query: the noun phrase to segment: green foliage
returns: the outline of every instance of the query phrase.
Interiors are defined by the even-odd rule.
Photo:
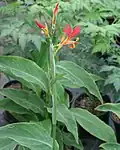
[[[77,124],[74,116],[70,111],[65,105],[58,105],[57,110],[57,120],[65,124],[68,130],[68,131],[72,133],[74,137],[76,142],[78,143],[78,137]]]
[[[0,148],[1,150],[5,150],[12,149],[10,150],[14,149],[17,144],[18,143],[10,139],[5,138],[4,140],[4,138],[0,138]]]
[[[120,144],[114,143],[108,143],[106,144],[101,144],[103,145],[99,146],[105,150],[113,150],[114,149],[119,150],[120,148]]]
[[[30,123],[22,123],[10,125],[5,126],[0,128],[0,133],[1,131],[0,137],[5,138],[14,139],[12,140],[17,141],[18,144],[22,145],[34,150],[49,150],[53,150],[52,147],[52,138],[50,137],[51,129],[51,124],[50,120],[46,120],[42,122]],[[56,141],[56,150],[58,150],[58,145]]]
[[[30,88],[32,88],[35,92],[42,87],[43,90],[47,91],[48,89],[48,80],[47,76],[43,70],[36,64],[34,62],[27,59],[25,59],[21,57],[9,56],[10,57],[4,56],[2,57],[0,57],[0,70],[5,73],[17,79],[22,82],[25,82],[25,85],[29,87]]]
[[[61,62],[57,63],[57,72],[63,74],[63,78],[60,81],[64,86],[69,87],[75,88],[84,87],[92,94],[95,95],[102,103],[102,99],[98,89],[97,88],[96,84],[95,83],[91,77],[91,75],[87,73],[84,69],[73,63],[68,61],[59,61]]]
[[[78,128],[77,123],[81,126],[88,132],[98,138],[108,143],[116,143],[116,138],[113,130],[98,118],[87,111],[86,110],[73,108],[69,110],[69,100],[64,88],[67,87],[73,87],[78,88],[83,87],[87,89],[89,93],[97,97],[102,102],[102,98],[95,81],[101,80],[101,78],[91,73],[99,72],[98,67],[106,63],[102,60],[98,61],[98,58],[89,53],[98,53],[99,52],[104,53],[115,54],[116,50],[115,43],[115,37],[119,35],[120,24],[119,19],[119,10],[118,6],[120,2],[116,0],[115,1],[85,0],[86,1],[78,0],[72,0],[69,2],[60,1],[60,7],[56,27],[57,30],[51,29],[51,22],[53,10],[56,2],[55,0],[42,1],[38,0],[36,2],[27,0],[22,5],[19,3],[14,3],[0,8],[0,12],[2,13],[0,24],[1,39],[10,37],[12,46],[15,40],[15,46],[20,47],[21,55],[23,56],[32,59],[32,61],[21,57],[13,56],[0,56],[0,71],[21,82],[24,88],[20,90],[10,89],[1,89],[0,94],[7,97],[3,100],[0,101],[0,108],[9,111],[17,120],[25,122],[21,124],[21,122],[5,126],[0,128],[0,138],[2,138],[3,142],[1,149],[9,142],[8,146],[14,146],[19,143],[19,149],[26,150],[28,149],[35,150],[39,149],[44,150],[59,150],[63,150],[64,145],[73,146],[79,149],[84,149],[78,136]],[[54,49],[60,40],[62,34],[62,29],[68,21],[73,25],[77,24],[81,25],[81,36],[86,34],[86,37],[81,40],[81,45],[79,45],[75,52],[69,50],[71,54],[71,60],[75,62],[77,58],[77,64],[74,63],[69,61],[58,61],[54,53]],[[50,33],[54,30],[55,35],[51,34],[50,37],[45,37],[36,27],[34,23],[34,18],[39,18],[41,23],[47,23]],[[101,70],[104,71],[111,71],[115,74],[119,73],[119,68],[115,67]],[[119,88],[117,84],[119,80],[115,81],[110,79],[106,82],[115,84],[115,87],[118,92]],[[119,114],[118,106],[112,105],[111,111],[117,114]],[[106,18],[111,16],[116,19],[110,25],[108,18]],[[87,68],[91,72],[89,73],[81,67]],[[57,129],[57,133],[61,138],[56,137],[56,128]],[[67,127],[68,134],[63,130]],[[119,48],[116,57],[119,58]],[[105,111],[109,109],[106,103]],[[104,108],[104,105],[99,106]],[[92,56],[90,58],[86,55]],[[117,79],[115,75],[113,78]],[[76,65],[78,64],[83,67]]]
[[[28,110],[28,112],[26,110],[25,114],[27,112],[28,114],[30,109],[32,112],[33,110],[33,112],[42,114],[43,116],[44,112],[44,102],[41,100],[36,95],[31,92],[23,90],[9,89],[1,89],[0,92],[1,95],[5,96],[10,99],[17,104]],[[33,102],[34,99],[34,104]]]
[[[110,111],[114,113],[119,117],[120,117],[120,104],[119,103],[117,104],[113,104],[109,103],[111,104],[104,104],[97,107],[96,109],[100,111],[107,111],[105,112]]]
[[[110,72],[112,73],[108,74],[108,76],[106,80],[105,81],[105,85],[112,84],[113,84],[113,85],[117,92],[120,90],[120,84],[119,86],[120,78],[120,68],[119,67],[111,66],[103,66],[101,70],[101,72]]]

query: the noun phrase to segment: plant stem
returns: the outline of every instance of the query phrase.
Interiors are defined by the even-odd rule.
[[[50,42],[50,68],[51,72],[50,70],[51,74],[51,87],[52,101],[53,106],[52,111],[52,117],[53,131],[53,150],[57,149],[55,148],[56,146],[55,147],[56,133],[56,121],[57,123],[56,118],[57,109],[56,106],[57,108],[56,104],[57,106],[56,98],[56,87],[54,82],[55,80],[55,73],[56,75],[55,66],[55,62],[54,53],[54,49],[51,39]]]

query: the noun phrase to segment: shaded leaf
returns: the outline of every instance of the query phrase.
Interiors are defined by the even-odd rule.
[[[57,120],[61,122],[66,125],[67,128],[69,132],[71,132],[75,138],[76,142],[78,142],[78,137],[77,124],[74,116],[68,108],[64,105],[58,105],[57,110]]]
[[[13,112],[21,114],[27,114],[31,112],[29,111],[23,107],[17,104],[10,99],[6,98],[5,98],[1,100],[0,101],[0,110],[5,110],[11,112]]]
[[[63,132],[63,140],[65,145],[69,146],[73,146],[79,150],[83,150],[83,147],[82,142],[79,142],[79,144],[77,143],[76,142],[73,136],[69,133],[67,133]]]

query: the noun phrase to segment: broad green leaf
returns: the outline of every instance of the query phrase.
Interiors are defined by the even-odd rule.
[[[63,132],[63,140],[65,145],[69,146],[73,146],[79,150],[83,150],[83,146],[81,142],[78,143],[80,144],[76,143],[76,142],[73,136],[69,133],[67,133]]]
[[[15,56],[0,56],[0,71],[5,73],[15,78],[20,81],[24,81],[30,84],[34,84],[33,85],[43,89],[43,90],[47,91],[48,87],[48,79],[44,71],[36,64],[32,61],[21,57]]]
[[[57,63],[56,68],[58,73],[63,74],[64,74],[64,77],[60,80],[61,84],[63,84],[65,86],[75,88],[86,87],[89,92],[97,97],[101,102],[103,101],[97,86],[91,75],[88,73],[82,68],[76,64],[72,62],[68,61],[59,61],[61,62]]]
[[[57,120],[61,122],[66,125],[67,128],[69,132],[71,132],[75,138],[75,139],[78,144],[78,137],[77,124],[74,116],[70,110],[64,105],[58,105],[57,108]]]
[[[116,143],[106,143],[99,146],[105,150],[120,150],[120,144]]]
[[[18,143],[10,139],[6,138],[7,139],[1,138],[0,139],[0,150],[13,150],[16,146],[17,144]]]
[[[17,104],[10,99],[6,98],[5,98],[1,100],[0,101],[0,110],[5,110],[11,112],[22,114],[28,114],[31,112],[29,111],[23,107]]]
[[[44,103],[39,97],[38,98],[36,94],[34,94],[30,91],[23,90],[19,89],[0,89],[0,94],[4,96],[5,96],[10,99],[17,104],[27,109],[27,110],[31,110],[36,113],[41,113],[43,116],[44,112]]]
[[[73,113],[78,123],[87,131],[91,134],[100,139],[104,141],[111,142],[116,142],[116,139],[115,134],[111,127],[110,127],[102,121],[97,117],[86,110],[85,109],[77,108],[72,108],[71,110]]]
[[[52,139],[48,130],[45,126],[44,128],[45,123],[49,124],[50,127],[51,125],[50,121],[46,120],[48,121],[39,122],[35,123],[21,123],[11,124],[0,128],[0,137],[5,138],[9,138],[15,141],[19,144],[26,147],[31,149],[34,150],[53,150],[52,145],[53,143],[53,139]],[[56,141],[56,146],[55,150],[59,150],[59,148],[57,143]]]
[[[110,111],[114,113],[119,117],[120,117],[120,103],[116,104],[108,103],[101,105],[96,108],[97,110],[104,111]]]

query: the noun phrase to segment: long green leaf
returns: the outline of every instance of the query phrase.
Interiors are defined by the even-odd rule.
[[[5,110],[11,112],[22,114],[28,114],[31,112],[29,111],[23,107],[17,104],[10,99],[6,98],[1,100],[0,101],[0,110]]]
[[[120,150],[120,144],[116,143],[104,143],[106,144],[101,144],[103,145],[99,146],[105,150]]]
[[[18,143],[12,140],[7,138],[6,139],[2,138],[4,139],[0,138],[0,150],[13,150],[16,146],[17,144]]]
[[[51,133],[49,133],[48,126],[46,129],[46,123],[49,126],[51,126],[51,122],[48,120],[45,121],[36,123],[20,123],[8,125],[0,128],[0,138],[9,138],[15,141],[19,144],[23,146],[27,147],[33,150],[53,150],[52,145],[53,141],[51,137],[50,136]],[[57,142],[56,143],[56,150],[59,150]]]
[[[120,117],[120,103],[116,104],[108,103],[101,105],[96,108],[97,110],[104,111],[110,111],[114,113],[119,117]]]
[[[40,101],[40,98],[35,95],[37,94],[34,94],[30,91],[23,90],[19,89],[0,89],[0,94],[7,97],[8,98],[12,100],[17,104],[27,109],[27,110],[31,110],[36,113],[41,113],[43,116],[44,110],[44,103],[41,99]]]
[[[74,116],[68,108],[64,105],[58,105],[57,110],[57,120],[65,124],[69,132],[71,132],[75,138],[75,139],[78,144],[78,137],[77,124]]]
[[[116,142],[116,139],[115,134],[111,127],[110,127],[107,125],[97,117],[86,110],[85,109],[77,108],[72,108],[71,110],[76,118],[77,122],[87,131],[91,134],[100,139],[104,141],[111,142]]]
[[[32,61],[21,57],[15,56],[0,56],[0,71],[5,73],[19,80],[20,81],[25,81],[26,83],[35,85],[41,88],[46,91],[47,91],[48,87],[48,79],[44,71],[36,64]]]
[[[75,88],[85,87],[90,93],[94,95],[102,102],[102,98],[99,91],[97,86],[91,75],[88,73],[82,68],[76,64],[72,62],[68,61],[59,61],[61,62],[57,63],[56,67],[57,71],[59,74],[63,74],[64,75],[62,79],[59,81],[65,86]]]

